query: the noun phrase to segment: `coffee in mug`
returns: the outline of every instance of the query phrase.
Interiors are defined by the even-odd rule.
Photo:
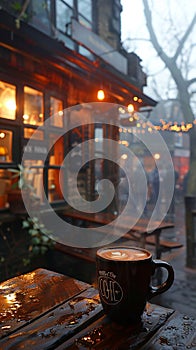
[[[153,260],[150,252],[144,249],[136,247],[114,246],[101,248],[97,251],[96,256],[97,280],[99,293],[105,314],[106,314],[114,321],[120,323],[135,323],[140,321],[146,305],[146,302],[155,296],[164,292],[170,288],[174,280],[174,272],[172,267],[169,263],[159,260]],[[155,286],[151,286],[151,279],[155,271],[159,267],[165,268],[168,272],[167,279],[161,285]]]

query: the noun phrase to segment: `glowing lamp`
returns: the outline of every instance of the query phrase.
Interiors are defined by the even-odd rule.
[[[4,156],[8,154],[8,150],[7,147],[1,146],[0,147],[0,156]]]
[[[155,153],[154,155],[154,159],[159,160],[160,158],[160,154],[159,153]]]
[[[7,147],[1,146],[0,147],[0,160],[2,161],[6,161],[7,155],[8,155],[8,151]]]
[[[0,132],[0,138],[3,139],[7,136],[6,135],[4,132]]]
[[[104,90],[100,89],[99,91],[98,89],[97,95],[97,99],[101,101],[104,100],[105,96]]]
[[[127,107],[129,113],[133,113],[134,112],[134,108],[133,104],[129,104]]]

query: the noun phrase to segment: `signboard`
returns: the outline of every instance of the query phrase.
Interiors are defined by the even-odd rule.
[[[42,141],[34,140],[36,141],[32,140],[30,141],[32,142],[28,143],[29,140],[25,140],[25,144],[26,143],[24,146],[25,158],[32,159],[45,159],[47,156],[48,152],[48,148],[46,144],[46,142]]]
[[[84,46],[91,51],[111,65],[121,72],[127,75],[127,58],[122,55],[116,50],[113,48],[101,38],[97,35],[88,29],[86,28],[77,21],[74,19],[72,19],[72,39],[76,41],[80,44]]]

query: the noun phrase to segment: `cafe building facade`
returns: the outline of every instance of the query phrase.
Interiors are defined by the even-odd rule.
[[[146,84],[146,76],[140,64],[141,60],[137,55],[125,51],[122,46],[121,39],[121,23],[120,16],[122,9],[120,1],[84,0],[58,0],[38,1],[18,1],[18,8],[13,1],[1,1],[0,16],[0,183],[0,209],[9,208],[7,193],[10,188],[10,174],[8,169],[15,168],[21,163],[24,150],[30,138],[35,138],[34,156],[29,148],[29,157],[24,165],[31,168],[36,174],[33,185],[36,189],[37,195],[42,196],[43,188],[50,203],[57,206],[64,201],[58,182],[60,167],[65,156],[72,146],[90,138],[94,138],[100,132],[118,141],[119,135],[118,128],[111,126],[106,122],[99,126],[98,130],[91,125],[75,128],[66,135],[65,119],[63,115],[65,109],[85,103],[98,102],[97,91],[102,88],[105,94],[104,102],[108,102],[125,106],[133,105],[135,110],[148,106],[152,107],[156,105],[155,101],[143,93],[143,88]],[[81,178],[84,195],[87,199],[93,199],[95,185],[94,180],[95,165],[93,163],[90,167],[86,167]],[[49,120],[49,128],[41,130],[45,120]],[[48,152],[48,155],[44,163],[41,156]],[[112,175],[114,170],[111,165],[107,170]],[[33,134],[39,127],[39,133]],[[62,133],[64,129],[64,135],[59,137]],[[86,187],[87,177],[89,183]]]

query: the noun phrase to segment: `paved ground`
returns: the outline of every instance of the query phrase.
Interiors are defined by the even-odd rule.
[[[196,269],[187,268],[186,265],[186,235],[185,230],[184,211],[184,207],[183,200],[179,200],[176,206],[175,224],[175,228],[170,231],[164,234],[167,235],[167,239],[171,238],[173,240],[175,239],[180,242],[183,243],[183,247],[178,249],[162,255],[162,260],[170,262],[174,269],[175,273],[175,280],[171,288],[166,292],[160,296],[152,299],[151,301],[161,305],[171,307],[176,310],[180,311],[181,313],[196,317]]]

